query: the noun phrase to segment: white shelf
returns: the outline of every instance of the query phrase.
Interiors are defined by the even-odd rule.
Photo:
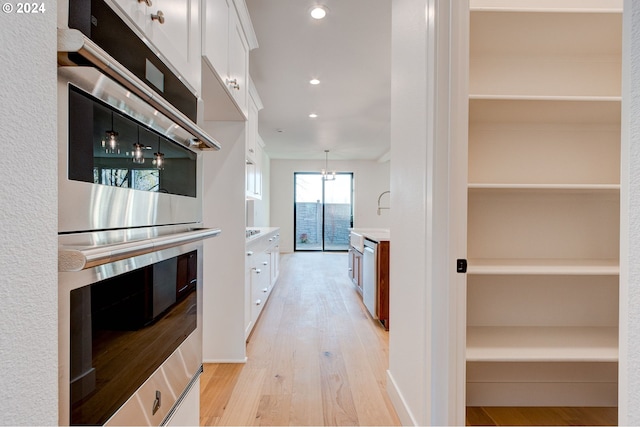
[[[467,362],[618,362],[618,331],[616,327],[483,327],[474,326],[467,328]]]
[[[534,191],[540,191],[544,192],[548,191],[569,192],[585,192],[589,193],[596,192],[619,192],[620,188],[620,184],[526,184],[494,183],[470,183],[467,188],[471,191],[492,191],[497,190]]]
[[[469,259],[467,274],[474,275],[619,275],[619,261],[612,259]]]
[[[546,95],[514,94],[501,94],[479,93],[473,93],[469,95],[469,100],[481,100],[524,101],[540,101],[563,102],[621,102],[621,96],[593,95]]]
[[[482,11],[509,12],[551,12],[560,13],[564,12],[581,13],[621,13],[623,9],[623,0],[470,0],[470,8],[471,12]]]

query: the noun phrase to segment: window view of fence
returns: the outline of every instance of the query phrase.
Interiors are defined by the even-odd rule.
[[[323,180],[320,173],[295,173],[295,250],[348,250],[349,240],[349,230],[352,226],[352,185],[353,175],[349,173],[338,173],[334,180]]]

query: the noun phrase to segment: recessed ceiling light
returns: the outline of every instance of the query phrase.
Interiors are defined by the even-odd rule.
[[[311,16],[315,19],[322,19],[326,16],[327,12],[327,10],[325,6],[320,6],[320,5],[312,8],[310,12]]]
[[[313,79],[308,82],[312,85],[317,85],[321,82],[319,80],[314,78],[315,79]]]
[[[308,115],[310,116],[308,117],[312,118],[316,118],[319,116],[315,113],[312,113]]]

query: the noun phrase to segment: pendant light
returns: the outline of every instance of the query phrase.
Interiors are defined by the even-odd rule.
[[[138,164],[142,164],[145,162],[143,150],[144,150],[144,146],[140,143],[140,128],[138,125],[137,130],[137,142],[133,144],[134,149],[132,153],[133,157],[133,163]]]
[[[159,171],[164,169],[165,162],[164,153],[160,152],[160,137],[158,137],[158,151],[154,154],[154,158],[153,163]]]
[[[111,129],[105,132],[105,137],[102,141],[102,146],[105,150],[106,153],[118,153],[120,152],[118,144],[118,133],[114,129],[114,116],[112,111],[111,114]]]
[[[328,163],[328,158],[329,150],[324,150],[325,154],[325,168],[321,170],[322,175],[322,179],[326,181],[335,180],[336,175],[336,171],[329,172]]]

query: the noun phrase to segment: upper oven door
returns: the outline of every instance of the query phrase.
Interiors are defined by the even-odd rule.
[[[196,149],[192,148],[193,136],[139,97],[93,67],[58,67],[59,130],[58,147],[59,169],[59,233],[201,222],[202,202],[201,173],[202,161]]]

